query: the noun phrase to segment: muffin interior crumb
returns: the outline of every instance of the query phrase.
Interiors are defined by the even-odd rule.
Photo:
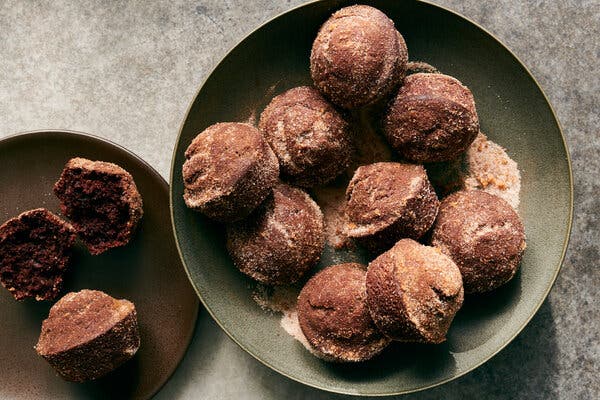
[[[72,178],[72,185],[66,192],[79,195],[69,196],[65,201],[66,206],[73,211],[70,215],[71,219],[78,222],[81,226],[79,234],[92,244],[97,245],[120,235],[128,220],[129,212],[129,205],[121,201],[122,192],[117,183],[118,177],[105,174],[92,173],[85,179],[80,179],[73,173]]]

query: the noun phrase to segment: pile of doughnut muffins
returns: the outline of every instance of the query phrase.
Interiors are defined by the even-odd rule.
[[[295,87],[275,97],[261,114],[258,129],[250,124],[230,122],[216,123],[197,135],[186,150],[183,171],[185,205],[212,219],[226,224],[227,248],[237,269],[255,280],[268,285],[287,285],[301,280],[319,261],[325,245],[323,214],[306,190],[329,183],[348,168],[354,153],[353,137],[360,134],[347,116],[352,112],[381,104],[380,129],[401,162],[381,162],[358,166],[346,189],[345,233],[373,256],[368,266],[352,263],[328,266],[310,278],[300,292],[297,308],[300,327],[317,356],[330,361],[353,362],[366,360],[381,352],[392,340],[404,342],[443,343],[453,318],[463,303],[464,294],[489,292],[508,282],[516,274],[525,246],[524,227],[518,215],[505,200],[482,191],[459,191],[439,200],[422,164],[454,160],[466,151],[480,131],[473,93],[454,77],[428,71],[407,74],[408,54],[404,39],[387,16],[376,8],[360,5],[339,9],[322,25],[313,44],[310,59],[310,71],[314,86]]]

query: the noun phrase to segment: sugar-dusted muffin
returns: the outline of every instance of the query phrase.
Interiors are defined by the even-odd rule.
[[[315,85],[331,102],[340,107],[350,109],[362,107],[376,102],[392,91],[401,82],[405,72],[408,55],[406,44],[401,34],[395,29],[393,21],[378,9],[364,5],[355,5],[340,9],[327,20],[320,29],[312,47],[310,62],[311,75]]]
[[[437,214],[439,202],[434,190],[428,179],[425,169],[420,165],[391,162],[381,162],[359,167],[356,171],[348,186],[346,193],[347,203],[346,207],[347,225],[346,234],[375,253],[388,249],[397,241],[402,238],[418,239],[431,227]]]
[[[54,192],[61,202],[61,210],[64,215],[69,218],[81,240],[87,247],[91,254],[98,255],[111,248],[122,246],[130,241],[143,214],[143,205],[141,196],[131,175],[121,167],[115,164],[101,161],[93,161],[83,158],[73,158],[67,162],[59,179],[54,186]]]
[[[402,86],[386,112],[383,123],[384,132],[391,146],[405,159],[420,163],[446,161],[456,158],[468,148],[479,132],[479,124],[473,96],[469,89],[456,79],[443,74],[429,73],[416,73],[406,77]]]
[[[267,284],[287,284],[296,282],[319,261],[324,245],[324,235],[323,216],[319,207],[303,190],[283,184],[278,184],[264,203],[246,219],[227,225],[227,248],[235,264],[240,271],[258,281]]]
[[[439,213],[433,228],[432,245],[437,247],[457,264],[462,274],[465,292],[470,293],[488,292],[508,282],[516,274],[526,246],[524,228],[519,216],[509,204],[500,197],[479,190],[455,192],[441,202]]]
[[[134,356],[140,345],[135,305],[127,300],[118,300],[100,291],[90,290],[67,293],[51,308],[47,319],[43,321],[40,337],[35,347],[37,353],[45,359],[65,380],[79,382],[94,380],[115,369]]]
[[[462,304],[464,295],[460,271],[451,259],[433,247],[425,246],[411,239],[401,239],[389,250],[382,254],[369,264],[366,280],[367,302],[371,317],[382,332],[394,340],[406,342],[439,343],[444,341],[450,325],[456,313]]]
[[[349,125],[341,114],[313,87],[303,86],[291,89],[275,97],[261,114],[259,126],[269,144],[277,156],[283,178],[290,183],[304,187],[311,187],[329,182],[348,167],[353,150],[352,137]]]
[[[76,239],[76,234],[73,227],[46,209],[40,208],[24,212],[0,225],[0,280],[3,286],[8,289],[16,300],[31,298],[38,300],[51,300],[55,298],[62,288],[63,276],[69,264],[72,248]]]
[[[328,361],[347,362],[355,362],[364,361],[373,357],[379,353],[389,344],[390,340],[381,333],[371,319],[366,303],[365,279],[366,275],[365,267],[359,264],[347,263],[328,267],[318,273],[309,280],[303,288],[298,298],[297,310],[299,323],[303,333],[318,356]]]
[[[217,221],[228,222],[239,220],[247,216],[265,199],[278,180],[279,166],[275,155],[261,134],[259,130],[248,124],[228,122],[213,124],[195,137],[185,152],[185,161],[182,169],[184,184],[184,201],[189,208],[196,210]]]

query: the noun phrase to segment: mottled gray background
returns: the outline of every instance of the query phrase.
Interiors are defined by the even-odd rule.
[[[298,5],[303,1],[239,0],[183,1],[8,1],[0,1],[0,137],[30,129],[65,128],[87,132],[111,139],[143,157],[167,178],[169,173],[171,155],[180,122],[199,85],[226,51],[252,30],[276,14]],[[570,147],[575,178],[575,221],[568,254],[562,271],[547,301],[523,332],[501,353],[469,375],[431,391],[405,397],[409,399],[516,398],[563,399],[591,399],[600,397],[600,277],[599,258],[600,171],[599,78],[600,4],[599,0],[522,1],[437,0],[442,4],[480,23],[513,50],[538,79],[558,114]],[[201,312],[195,337],[181,366],[159,395],[157,399],[339,399],[343,398],[305,387],[276,374],[251,358],[226,337],[205,312]]]

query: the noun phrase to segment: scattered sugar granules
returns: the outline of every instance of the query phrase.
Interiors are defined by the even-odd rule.
[[[314,352],[303,333],[300,327],[296,310],[297,298],[301,288],[299,285],[284,286],[269,286],[258,283],[255,288],[252,295],[253,300],[264,310],[272,312],[283,313],[279,324],[286,332],[301,343],[309,352]]]
[[[475,140],[466,153],[467,173],[464,177],[463,182],[463,187],[468,190],[482,190],[502,198],[508,202],[515,209],[517,209],[520,201],[520,192],[521,182],[520,173],[516,162],[508,156],[505,149],[499,145],[491,141],[481,132]]]
[[[509,157],[504,148],[488,139],[483,133],[479,133],[476,139],[463,156],[452,162],[430,164],[426,166],[430,178],[440,198],[445,196],[457,190],[482,190],[502,198],[508,202],[513,208],[517,209],[520,201],[520,193],[521,183],[520,174],[517,163]]]
[[[313,195],[314,199],[321,208],[324,218],[324,225],[327,244],[333,248],[338,250],[346,248],[351,248],[353,244],[352,240],[345,234],[345,186],[324,186],[313,190]]]
[[[283,312],[291,309],[295,309],[298,295],[301,289],[300,285],[294,285],[270,286],[259,283],[257,283],[252,294],[253,299],[263,310],[275,312]]]

